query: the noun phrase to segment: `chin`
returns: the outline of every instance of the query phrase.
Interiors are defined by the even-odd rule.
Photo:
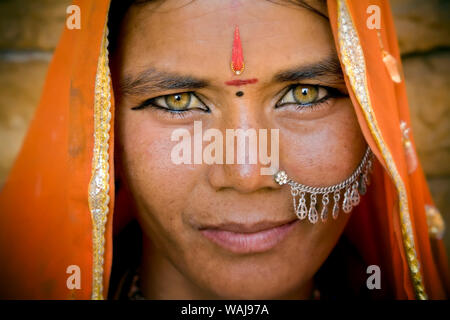
[[[298,295],[299,288],[304,286],[308,278],[304,277],[300,271],[296,268],[289,273],[288,270],[282,271],[282,269],[292,269],[288,267],[283,268],[278,265],[274,266],[270,264],[266,263],[262,266],[231,266],[225,269],[226,273],[208,273],[205,280],[205,274],[198,275],[203,278],[199,281],[202,287],[206,289],[205,291],[210,292],[213,299],[232,299],[255,300],[287,299]]]
[[[248,281],[234,281],[229,279],[228,284],[225,289],[223,286],[211,288],[212,290],[219,299],[234,300],[263,300],[286,299],[295,295],[295,288],[289,287],[282,283],[273,283],[265,281],[254,282],[249,284]]]

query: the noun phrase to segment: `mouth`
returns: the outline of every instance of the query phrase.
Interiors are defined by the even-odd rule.
[[[268,251],[273,248],[285,238],[293,228],[300,220],[297,219],[283,222],[262,222],[251,225],[247,224],[229,223],[216,226],[208,226],[200,228],[199,231],[208,239],[214,243],[227,250],[232,252],[241,254],[246,253],[252,253]]]

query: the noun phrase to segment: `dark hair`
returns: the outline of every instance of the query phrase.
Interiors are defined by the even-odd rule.
[[[108,27],[109,33],[108,38],[109,44],[108,48],[110,53],[114,51],[117,46],[119,30],[123,19],[126,13],[130,7],[132,5],[136,2],[142,2],[142,0],[112,0],[110,6],[108,17]],[[151,0],[146,0],[145,2],[153,1]]]

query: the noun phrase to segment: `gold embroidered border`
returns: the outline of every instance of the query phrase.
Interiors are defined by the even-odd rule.
[[[362,109],[372,135],[376,142],[387,165],[388,170],[397,190],[399,198],[399,208],[401,223],[401,227],[403,242],[412,281],[417,299],[428,299],[424,287],[416,252],[409,213],[406,189],[397,169],[391,154],[383,138],[373,111],[367,85],[366,70],[364,57],[357,32],[347,6],[346,0],[338,0],[338,30],[339,44],[343,63],[345,67],[345,71],[349,78],[353,90]]]
[[[92,165],[92,173],[89,188],[89,205],[93,226],[93,273],[92,294],[91,298],[95,300],[103,299],[103,275],[105,234],[105,227],[107,220],[109,200],[109,155],[108,151],[109,147],[109,138],[111,114],[110,110],[111,106],[111,89],[110,74],[108,56],[108,30],[106,22],[105,24],[98,63],[95,85],[94,120],[94,145]]]

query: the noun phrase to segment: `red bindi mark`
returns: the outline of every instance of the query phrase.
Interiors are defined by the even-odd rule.
[[[253,78],[252,79],[248,79],[242,80],[239,79],[227,81],[224,83],[227,85],[236,86],[240,86],[248,84],[253,84],[259,81],[257,80],[259,79]]]
[[[236,25],[235,29],[233,45],[232,50],[232,55],[231,68],[233,72],[237,75],[239,75],[243,72],[244,68],[244,62],[243,55],[242,46],[240,38],[239,29],[237,25]]]

